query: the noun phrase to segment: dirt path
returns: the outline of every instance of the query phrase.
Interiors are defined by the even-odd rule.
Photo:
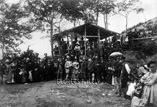
[[[54,81],[50,81],[48,82],[44,82],[27,84],[3,85],[0,88],[0,107],[130,107],[130,101],[120,97],[116,97],[114,94],[113,87],[105,83],[97,84],[71,84],[57,85]]]

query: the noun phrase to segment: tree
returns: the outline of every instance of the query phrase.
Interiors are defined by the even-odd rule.
[[[69,21],[74,22],[74,26],[75,26],[75,22],[78,20],[82,20],[86,23],[90,22],[91,23],[95,23],[96,20],[95,15],[96,11],[95,13],[96,5],[95,7],[96,3],[96,0],[60,0],[61,4],[62,4],[60,10],[60,12],[63,16],[65,18]]]
[[[2,0],[0,3],[0,41],[2,44],[3,57],[2,61],[4,58],[4,49],[6,50],[8,49],[14,51],[16,51],[18,46],[22,43],[24,38],[30,39],[31,37],[30,33],[34,30],[34,26],[33,28],[31,24],[30,24],[28,20],[25,20],[28,18],[29,14],[27,14],[21,6],[21,2],[18,2],[20,3],[10,5],[6,3],[6,2]],[[1,81],[2,83],[3,78],[3,74],[1,69],[0,71]]]
[[[23,44],[23,39],[25,38],[30,39],[31,37],[30,33],[33,31],[34,31],[35,28],[31,25],[27,19],[29,15],[29,14],[25,12],[24,8],[21,7],[20,3],[10,5],[4,2],[2,4],[1,2],[0,13],[1,17],[0,22],[0,40],[3,44],[4,49],[6,47],[12,48],[10,49],[16,50],[16,46],[17,48],[22,42]]]
[[[115,7],[114,0],[100,0],[100,2],[99,6],[100,10],[99,10],[104,16],[104,24],[106,29],[108,29],[108,15],[113,11]]]
[[[139,9],[138,4],[139,2],[140,4],[139,0],[122,0],[122,2],[120,2],[116,3],[116,7],[114,12],[117,14],[119,14],[125,18],[126,26],[125,24],[126,31],[128,27],[128,18],[130,13],[137,10],[138,7]]]
[[[69,21],[73,23],[74,23],[74,27],[76,27],[76,24],[77,20],[81,19],[82,17],[82,15],[80,5],[80,0],[59,0],[61,5],[60,8],[59,13],[60,11],[60,15],[61,13],[63,17]]]
[[[83,15],[83,19],[81,19],[85,21],[85,23],[93,23],[97,24],[98,22],[99,13],[99,9],[98,6],[99,8],[98,4],[99,6],[99,1],[97,0],[83,0],[81,1],[82,5],[81,6]]]
[[[27,0],[25,6],[26,10],[31,14],[32,14],[32,17],[33,23],[37,23],[36,24],[40,30],[45,31],[46,29],[45,29],[45,25],[51,29],[47,29],[49,33],[48,37],[49,36],[50,37],[51,45],[51,53],[53,57],[53,39],[54,29],[55,31],[54,27],[56,27],[58,23],[60,23],[61,22],[63,18],[61,14],[59,12],[60,6],[61,6],[59,1],[57,0]]]

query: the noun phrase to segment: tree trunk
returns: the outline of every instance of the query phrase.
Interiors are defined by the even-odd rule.
[[[61,44],[62,40],[61,42],[62,38],[60,38],[60,40],[58,42],[59,52],[59,56],[61,56],[61,50],[62,52],[61,48],[62,50]],[[59,28],[59,33],[61,33],[60,26],[59,26],[58,30]]]
[[[53,20],[52,18],[50,25],[51,29],[50,27],[50,32],[51,44],[51,54],[53,58]]]
[[[145,12],[142,12],[144,17],[145,22],[144,23],[144,27],[146,27],[146,17],[144,13]]]
[[[104,14],[104,21],[105,29],[108,29],[108,14]]]
[[[126,17],[126,31],[127,33],[128,21],[128,17]]]
[[[74,27],[76,27],[76,20],[74,20]]]
[[[127,31],[128,21],[128,17],[126,15],[125,19],[126,23],[125,28],[126,29],[125,32],[126,33],[124,38],[124,35],[123,37],[123,43],[124,43],[127,37]]]
[[[98,25],[99,12],[99,7],[98,6],[99,0],[97,0],[97,5],[96,9],[97,7],[96,18],[96,25]]]
[[[58,48],[59,46],[58,50],[59,52],[59,56],[61,56],[61,49],[62,49],[61,45],[61,41],[62,40],[58,41]]]
[[[97,12],[96,19],[96,25],[98,25],[98,22],[99,12]]]
[[[68,50],[68,54],[69,52],[70,47],[69,44],[69,39],[67,34],[66,38],[67,36],[67,40]]]

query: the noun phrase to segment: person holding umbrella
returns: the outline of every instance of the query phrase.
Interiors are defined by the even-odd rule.
[[[124,68],[128,70],[129,68],[129,66],[127,65],[125,65],[125,58],[121,52],[114,52],[110,54],[110,57],[114,57],[115,60],[113,64],[114,70],[114,72],[112,74],[112,84],[114,85],[117,92],[116,93],[118,97],[121,96],[122,90],[122,78],[125,78],[123,77],[124,71],[123,73]]]

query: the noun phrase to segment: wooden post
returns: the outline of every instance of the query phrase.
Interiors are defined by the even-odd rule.
[[[86,24],[85,27],[84,34],[84,38],[85,42],[84,40],[85,50],[85,57],[86,55],[86,48],[87,50],[86,43],[86,35],[87,37],[86,32]]]
[[[68,49],[67,50],[69,55],[69,48],[70,50],[69,43],[69,38],[68,37],[69,35],[66,36],[67,38]]]
[[[100,48],[100,29],[98,27],[98,48]]]

